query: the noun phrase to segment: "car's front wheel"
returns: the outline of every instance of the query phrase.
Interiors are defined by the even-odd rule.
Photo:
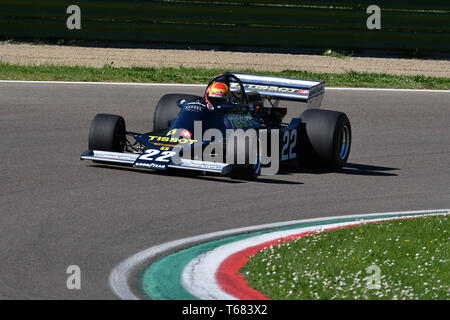
[[[109,114],[97,114],[92,121],[89,134],[89,150],[96,150],[118,152],[123,152],[125,147],[126,139],[126,130],[125,121],[122,116]]]
[[[258,138],[246,138],[244,141],[234,140],[233,146],[234,148],[234,154],[231,175],[231,179],[248,180],[255,180],[261,173],[261,162],[258,150]]]
[[[254,180],[260,175],[261,171],[261,163],[259,162],[255,164],[245,164],[241,165],[237,164],[233,165],[231,173],[231,177],[232,179],[245,180]]]

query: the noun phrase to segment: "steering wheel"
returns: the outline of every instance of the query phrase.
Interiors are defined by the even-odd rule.
[[[248,98],[244,88],[244,86],[242,82],[237,76],[232,73],[228,72],[226,72],[216,76],[210,80],[205,90],[204,97],[206,98],[207,94],[207,90],[213,82],[214,82],[221,78],[225,78],[225,81],[225,82],[230,83],[231,83],[230,79],[234,80],[239,84],[240,88],[240,101],[241,105],[248,105]],[[220,80],[223,81],[224,81],[224,80]]]

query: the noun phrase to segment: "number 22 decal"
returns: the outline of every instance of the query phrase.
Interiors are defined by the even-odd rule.
[[[145,160],[159,162],[169,162],[169,158],[175,155],[176,153],[177,152],[169,151],[165,151],[161,152],[160,150],[154,149],[147,149],[144,154],[139,157],[139,160]],[[160,154],[162,155],[153,160],[153,157],[159,154]]]
[[[285,131],[283,137],[282,142],[283,146],[281,154],[281,160],[283,161],[287,160],[294,159],[296,158],[296,154],[295,149],[297,141],[297,130],[293,130],[289,131]]]

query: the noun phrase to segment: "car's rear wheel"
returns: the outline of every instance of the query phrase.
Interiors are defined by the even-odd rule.
[[[177,103],[179,101],[184,99],[189,101],[194,100],[201,100],[201,97],[192,95],[184,94],[165,94],[158,102],[155,111],[154,115],[153,124],[153,131],[158,131],[166,129],[170,127],[170,121],[175,119],[178,115],[181,110]]]
[[[122,116],[109,114],[97,114],[92,121],[89,134],[89,149],[96,150],[118,152],[123,152],[125,147],[126,135],[126,130],[125,121]]]
[[[335,111],[316,109],[308,109],[301,115],[302,123],[300,127],[300,142],[298,145],[298,162],[302,167],[332,170],[338,170],[347,162],[350,152],[352,134],[350,122],[348,118],[344,113]]]

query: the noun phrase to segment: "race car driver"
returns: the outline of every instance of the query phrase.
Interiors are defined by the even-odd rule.
[[[212,104],[212,108],[222,105],[229,104],[231,95],[230,93],[229,86],[224,82],[213,82],[209,87],[206,92],[206,95],[205,100],[208,104]]]

